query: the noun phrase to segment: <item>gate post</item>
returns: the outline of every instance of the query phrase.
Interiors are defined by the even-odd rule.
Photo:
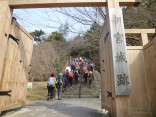
[[[10,31],[11,22],[12,16],[12,11],[9,6],[9,1],[7,0],[0,0],[0,83],[1,81],[3,68],[4,62],[6,51],[8,39],[8,34]],[[0,85],[1,87],[1,83]]]
[[[4,64],[6,52],[7,47],[8,37],[10,30],[12,15],[12,11],[9,6],[9,0],[0,0],[0,90],[4,90],[2,88],[2,81],[3,67],[5,63]],[[1,109],[2,97],[0,97],[0,111],[1,113]]]
[[[127,57],[126,42],[124,28],[123,17],[122,12],[122,8],[119,7],[119,0],[107,0],[108,6],[106,9],[107,14],[106,19],[107,17],[107,22],[109,34],[108,39],[110,40],[109,47],[109,55],[111,59],[112,62],[110,67],[111,67],[110,71],[111,75],[112,93],[112,116],[115,117],[131,117],[131,108],[130,99],[131,87],[129,71]]]

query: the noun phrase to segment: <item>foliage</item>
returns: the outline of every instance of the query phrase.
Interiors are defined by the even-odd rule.
[[[55,31],[56,32],[52,32],[51,35],[50,34],[47,40],[48,41],[54,41],[52,40],[59,41],[64,41],[65,40],[62,33]]]
[[[46,34],[45,33],[43,30],[36,30],[30,33],[34,38],[34,39],[37,43],[41,42],[44,38],[42,37]]]
[[[125,8],[123,9],[124,15],[124,19],[125,27],[128,28],[156,28],[156,1],[154,0],[144,0],[140,6],[138,7],[133,7]]]
[[[38,45],[34,45],[32,60],[32,64],[30,72],[29,79],[35,81],[46,81],[49,77],[52,72],[61,71],[64,69],[67,62],[67,60],[69,60],[68,54],[69,50],[69,46],[70,47],[68,43],[64,41],[58,41],[54,40],[50,42],[42,42],[42,43]]]

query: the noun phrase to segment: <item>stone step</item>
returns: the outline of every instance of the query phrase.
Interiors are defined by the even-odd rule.
[[[81,93],[87,94],[94,93],[99,93],[99,91],[81,91]],[[75,94],[79,93],[79,91],[69,92],[65,91],[64,94]]]
[[[79,98],[79,96],[77,95],[63,95],[60,97],[65,98]]]
[[[87,92],[85,93],[90,92],[99,92],[100,88],[92,88],[84,87],[86,88],[82,87],[81,90],[81,92]],[[79,92],[79,88],[67,88],[65,92]]]
[[[99,77],[99,79],[97,78],[96,77],[92,85],[92,89],[91,87],[90,89],[88,84],[84,84],[84,81],[82,77],[81,84],[81,97],[84,98],[97,98],[99,95],[99,91],[101,87],[100,88],[101,82]],[[75,82],[73,82],[73,85],[71,89],[70,86],[67,86],[66,90],[63,94],[62,92],[62,97],[65,98],[79,98],[79,92],[80,84],[80,80],[78,84],[75,84]]]
[[[90,93],[81,92],[81,94],[88,95],[86,94],[91,95],[98,95],[100,93],[96,92],[88,92]],[[75,92],[71,93],[69,92],[65,92],[67,93],[62,93],[62,95],[79,95],[79,92]]]
[[[82,90],[99,90],[101,88],[96,87],[88,88],[90,87],[81,87]],[[67,87],[66,90],[79,90],[79,87],[71,87],[73,88]]]
[[[97,91],[84,91],[86,92],[82,91],[81,90],[81,94],[88,95],[86,94],[91,95],[99,95],[99,92]],[[79,91],[75,92],[64,92],[63,95],[79,95]]]
[[[97,88],[91,87],[93,88],[85,87],[81,87],[82,90],[99,90],[101,88]],[[76,87],[75,89],[75,87],[69,88],[71,87],[67,87],[66,90],[79,90],[80,87]]]
[[[62,98],[79,98],[79,95],[62,95]],[[98,95],[81,95],[81,98],[98,98]]]
[[[98,93],[100,91],[95,90],[91,91],[85,90],[81,90],[82,93],[87,93],[85,94],[90,93]],[[66,94],[79,93],[79,90],[75,91],[64,91],[65,95]]]

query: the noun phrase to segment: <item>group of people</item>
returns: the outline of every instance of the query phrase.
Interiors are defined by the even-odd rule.
[[[94,79],[93,72],[94,64],[85,58],[83,60],[80,56],[79,58],[72,58],[70,64],[71,67],[67,66],[69,67],[66,67],[63,77],[65,82],[64,88],[65,87],[69,84],[72,89],[73,80],[74,81],[75,79],[75,84],[78,84],[79,78],[83,78],[84,80],[84,84],[89,84],[90,89],[91,87],[91,85]]]
[[[92,83],[94,80],[93,70],[94,64],[85,58],[83,60],[80,56],[79,58],[72,58],[71,63],[70,61],[70,65],[71,67],[68,66],[63,73],[64,74],[60,73],[55,77],[55,75],[56,74],[52,73],[50,78],[49,78],[47,87],[48,89],[48,99],[51,98],[55,97],[56,94],[58,96],[58,100],[61,100],[60,96],[61,90],[63,87],[63,92],[65,91],[67,86],[71,86],[69,87],[72,88],[73,82],[75,79],[75,84],[78,84],[79,78],[83,78],[84,80],[84,84],[88,84],[90,88],[92,87]],[[56,91],[57,89],[57,93]]]

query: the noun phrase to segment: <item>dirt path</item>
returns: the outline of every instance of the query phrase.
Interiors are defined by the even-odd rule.
[[[107,117],[106,114],[101,112],[100,104],[100,100],[98,99],[85,98],[81,99],[64,99],[60,100],[42,101],[31,104],[26,105],[26,107],[19,110],[13,111],[8,112],[4,115],[1,117]]]

